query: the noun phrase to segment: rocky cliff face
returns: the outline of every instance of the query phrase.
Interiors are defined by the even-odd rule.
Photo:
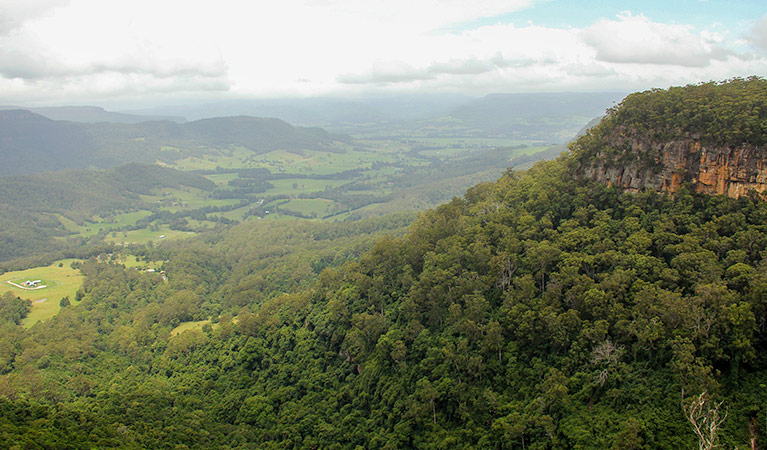
[[[664,142],[654,142],[621,132],[614,132],[608,140],[605,150],[589,160],[589,164],[582,164],[580,170],[582,176],[611,185],[620,186],[634,193],[646,187],[660,191],[677,192],[684,181],[689,181],[697,193],[720,194],[736,198],[746,194],[751,190],[761,193],[767,190],[767,146],[756,146],[748,144],[732,147],[719,147],[702,144],[695,135],[688,135]]]

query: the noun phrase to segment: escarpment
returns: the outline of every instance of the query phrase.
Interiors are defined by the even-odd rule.
[[[767,147],[744,144],[733,147],[720,147],[704,144],[694,138],[683,137],[665,142],[654,142],[646,140],[634,139],[622,143],[629,147],[617,160],[601,153],[591,164],[587,164],[580,168],[584,177],[610,185],[621,187],[633,192],[648,188],[660,191],[675,192],[679,190],[684,182],[688,180],[695,192],[716,195],[725,195],[736,198],[746,194],[751,190],[761,193],[767,190]]]
[[[718,84],[713,83],[632,94],[608,114],[602,122],[572,144],[570,148],[576,159],[578,176],[636,192],[643,189],[654,189],[658,191],[676,192],[687,182],[695,192],[736,198],[754,191],[761,193],[767,190],[767,81],[756,78],[746,80],[734,80]]]

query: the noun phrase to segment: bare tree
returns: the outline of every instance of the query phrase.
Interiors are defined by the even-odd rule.
[[[602,369],[598,377],[599,386],[603,386],[607,380],[611,371],[619,361],[623,354],[623,346],[618,346],[608,339],[597,346],[592,352],[591,363],[602,368]]]
[[[694,432],[699,439],[698,450],[712,450],[721,446],[716,443],[717,439],[717,434],[722,424],[727,418],[728,413],[726,410],[723,416],[720,416],[720,409],[723,402],[714,403],[705,391],[687,402],[683,401],[682,404],[686,417],[690,422]]]

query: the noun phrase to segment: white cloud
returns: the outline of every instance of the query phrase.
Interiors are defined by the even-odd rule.
[[[626,12],[618,16],[618,20],[602,19],[582,31],[581,38],[596,51],[596,58],[602,62],[671,65],[693,67],[704,67],[714,60],[725,59],[733,53],[718,45],[722,37],[711,32],[695,33],[693,26],[660,23],[654,22],[643,15],[636,16]]]
[[[472,3],[461,0],[295,0],[248,2],[237,0],[200,1],[162,0],[133,0],[129,2],[94,0],[39,0],[35,3],[8,0],[0,9],[0,103],[23,98],[72,98],[79,102],[111,96],[126,98],[155,95],[203,95],[207,93],[260,96],[311,95],[370,90],[442,90],[472,93],[560,90],[631,89],[766,73],[766,58],[755,54],[750,58],[735,53],[726,31],[700,30],[687,25],[658,23],[642,15],[623,14],[614,19],[602,19],[583,29],[499,23],[459,32],[446,32],[459,24],[521,10],[546,0],[487,0]],[[760,19],[745,38],[756,48],[762,48],[765,18]]]
[[[68,4],[70,0],[27,0],[23,1],[7,0],[0,4],[0,36],[7,34],[21,27],[27,22],[53,13],[56,8]]]
[[[754,47],[765,54],[767,54],[767,14],[760,19],[753,22],[748,32],[745,36],[745,39]]]
[[[0,76],[17,82],[5,84],[15,87],[19,97],[18,86],[29,95],[46,94],[56,96],[63,91],[88,98],[98,93],[106,94],[126,95],[177,89],[180,93],[191,90],[208,91],[214,87],[219,90],[228,90],[226,65],[218,48],[203,39],[197,39],[188,27],[177,35],[178,29],[170,19],[180,11],[162,11],[162,5],[152,8],[159,16],[147,14],[149,10],[136,1],[134,10],[131,4],[82,0],[57,9],[45,8],[24,11],[20,23],[12,33],[0,37]],[[39,2],[51,5],[55,2]]]

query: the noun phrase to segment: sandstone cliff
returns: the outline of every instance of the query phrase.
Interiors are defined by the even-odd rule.
[[[666,90],[653,90],[630,95],[617,107],[612,109],[600,123],[570,145],[576,164],[576,175],[623,188],[633,193],[646,188],[675,193],[687,182],[695,192],[740,197],[752,190],[761,193],[767,191],[767,80],[753,77],[748,79],[735,79],[720,83],[709,83]]]
[[[598,154],[591,165],[585,165],[581,168],[583,176],[610,185],[620,186],[635,193],[643,188],[651,188],[660,191],[676,192],[684,181],[689,181],[695,191],[700,193],[725,195],[736,198],[746,194],[752,189],[760,193],[767,191],[767,147],[745,144],[735,147],[718,147],[710,145],[704,145],[693,137],[687,136],[661,143],[638,139],[621,137],[612,142],[609,148],[624,148],[623,152],[617,154],[618,158],[610,158],[603,154]]]

